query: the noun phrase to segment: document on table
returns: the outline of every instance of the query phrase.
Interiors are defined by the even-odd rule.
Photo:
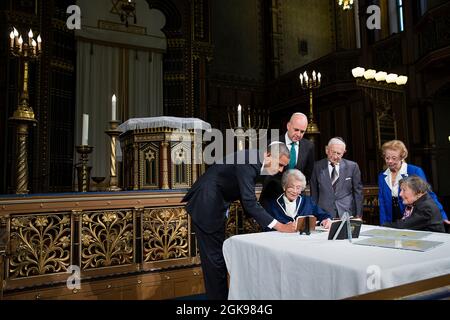
[[[362,236],[378,237],[385,238],[389,238],[398,240],[405,239],[422,239],[432,234],[431,232],[419,232],[408,230],[402,230],[380,229],[372,229],[363,232],[359,235]]]
[[[373,238],[369,238],[355,242],[353,244],[360,245],[373,246],[389,248],[407,250],[417,251],[424,252],[429,250],[439,245],[443,244],[443,242],[422,240],[406,239],[398,239],[375,237],[371,237]]]

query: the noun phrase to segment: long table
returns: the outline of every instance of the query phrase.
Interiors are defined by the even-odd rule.
[[[450,274],[450,234],[433,233],[422,240],[440,241],[444,243],[425,252],[357,245],[354,242],[367,238],[362,236],[351,243],[347,240],[327,240],[329,232],[319,232],[307,235],[280,233],[275,231],[233,236],[224,241],[223,251],[230,278],[229,299],[251,300],[265,299],[269,300],[288,299],[341,299],[430,278]],[[361,232],[375,228],[387,229],[363,224]]]

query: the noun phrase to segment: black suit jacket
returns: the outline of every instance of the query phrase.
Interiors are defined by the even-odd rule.
[[[314,144],[306,138],[302,138],[299,142],[299,150],[296,163],[295,168],[301,171],[305,176],[308,182],[310,181],[313,170],[314,164]],[[270,200],[276,199],[279,195],[283,193],[281,182],[282,173],[279,173],[273,176],[269,176],[265,177],[259,201],[264,207],[268,209]],[[286,143],[284,134],[278,138],[280,139],[275,141],[280,141]],[[284,172],[289,169],[287,165],[283,171]]]
[[[255,186],[256,180],[260,175],[262,165],[259,159],[257,150],[245,150],[227,156],[221,163],[217,163],[213,165],[197,180],[184,197],[183,202],[187,202],[186,209],[191,216],[195,224],[207,233],[212,233],[220,230],[223,226],[227,210],[229,206],[233,201],[240,200],[242,206],[246,213],[250,214],[256,221],[264,227],[266,227],[273,221],[273,217],[263,209],[257,201],[255,193]],[[237,164],[236,157],[242,157],[239,159],[245,159],[244,164]],[[256,160],[257,164],[250,164],[249,159]]]
[[[428,193],[419,198],[413,205],[413,210],[411,216],[403,220],[398,220],[395,222],[389,222],[384,224],[383,226],[396,228],[437,232],[445,232],[443,221],[440,211],[435,202]]]

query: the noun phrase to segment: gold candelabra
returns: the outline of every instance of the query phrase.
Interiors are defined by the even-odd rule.
[[[228,119],[230,128],[234,128],[235,134],[237,138],[237,144],[238,150],[243,150],[245,147],[245,138],[248,137],[248,145],[249,149],[255,148],[257,143],[258,135],[258,130],[263,129],[267,129],[269,126],[270,117],[269,116],[269,111],[261,108],[256,108],[252,109],[249,105],[246,110],[239,105],[237,109],[237,113],[233,110],[228,110]]]
[[[306,134],[310,136],[311,140],[314,140],[314,135],[321,134],[317,124],[315,123],[313,109],[313,90],[319,88],[321,84],[321,76],[320,72],[316,74],[314,70],[310,76],[306,70],[304,73],[299,75],[300,83],[302,90],[309,90],[309,106],[310,104],[309,119]]]
[[[111,153],[110,158],[110,186],[108,187],[108,191],[119,191],[122,189],[118,187],[117,169],[116,152],[117,137],[121,134],[121,131],[117,129],[120,122],[115,120],[110,120],[110,129],[104,132],[109,135],[111,139],[110,148]]]
[[[352,8],[353,4],[354,1],[352,0],[338,0],[338,5],[344,10],[350,10]]]
[[[80,162],[77,166],[78,182],[78,192],[88,192],[90,188],[90,172],[92,167],[88,166],[88,155],[93,151],[93,147],[88,145],[80,145],[76,146],[76,150],[80,155]]]
[[[17,138],[16,168],[16,194],[26,194],[29,192],[28,187],[28,131],[30,125],[36,126],[37,121],[34,112],[29,103],[29,94],[28,90],[29,74],[29,62],[38,59],[41,53],[42,40],[39,34],[35,41],[32,30],[29,31],[27,40],[26,42],[20,33],[14,27],[10,34],[10,42],[9,46],[11,55],[19,59],[19,65],[21,70],[23,70],[22,85],[22,89],[19,100],[18,106],[13,115],[9,120],[15,123],[17,128],[16,132]]]

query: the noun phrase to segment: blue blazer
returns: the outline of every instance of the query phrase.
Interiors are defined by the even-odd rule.
[[[392,194],[391,190],[385,180],[386,176],[387,176],[384,171],[379,174],[378,179],[379,193],[378,197],[379,201],[380,215],[380,226],[387,222],[392,222]],[[409,164],[407,164],[407,175],[402,175],[402,178],[412,175],[416,175],[423,179],[423,180],[427,181],[424,171],[420,167]],[[436,204],[444,220],[447,220],[447,216],[444,210],[442,204],[438,200],[436,195],[434,192],[430,192],[429,194]],[[404,212],[405,207],[402,200],[399,195],[399,204],[401,212]],[[400,195],[400,187],[398,192]]]
[[[296,201],[297,208],[297,212],[295,217],[300,216],[309,215],[313,215],[320,221],[333,217],[330,214],[315,204],[314,200],[309,196],[299,196]],[[294,220],[284,212],[286,207],[282,195],[276,199],[272,199],[269,204],[269,213],[278,221],[285,224],[289,222],[293,222]],[[299,202],[301,198],[301,203]]]

